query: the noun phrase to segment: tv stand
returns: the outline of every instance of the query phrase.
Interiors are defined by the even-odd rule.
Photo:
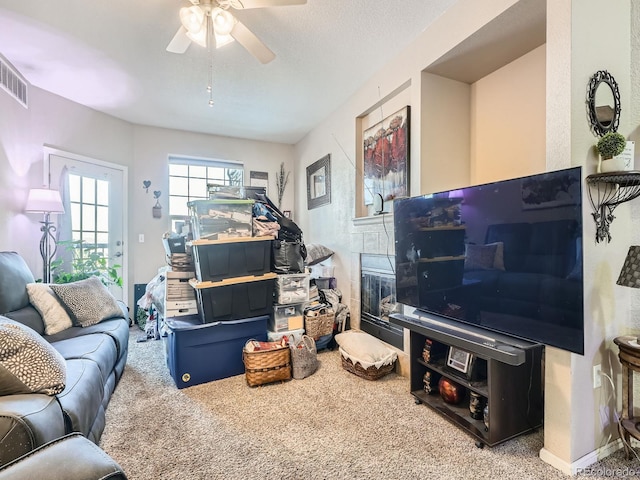
[[[417,404],[425,404],[473,436],[478,447],[496,445],[516,436],[542,426],[543,406],[541,361],[544,349],[543,345],[531,343],[466,325],[416,312],[420,317],[416,318],[400,314],[392,314],[389,321],[410,330],[410,390]],[[439,392],[438,383],[443,378],[461,387],[458,403],[447,403]],[[451,347],[469,358],[469,367],[465,373],[450,366],[447,361]],[[470,401],[472,396],[489,405],[486,425],[483,415],[473,419],[470,412]],[[423,355],[423,350],[428,339],[431,346],[431,355],[427,362]],[[425,375],[430,378],[429,388],[425,388]]]

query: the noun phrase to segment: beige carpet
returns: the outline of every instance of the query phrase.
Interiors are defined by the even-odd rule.
[[[247,386],[243,375],[178,390],[168,372],[165,361],[163,341],[135,342],[141,331],[133,328],[128,364],[107,410],[107,425],[100,444],[124,469],[131,480],[148,479],[465,479],[564,479],[569,478],[540,460],[537,455],[543,444],[542,431],[522,436],[493,448],[478,449],[474,444],[474,439],[423,405],[416,405],[408,390],[408,379],[391,374],[378,381],[364,380],[342,369],[338,352],[319,353],[320,368],[314,375],[305,379],[253,388]],[[622,452],[618,452],[597,467],[640,469],[640,462],[622,460]]]

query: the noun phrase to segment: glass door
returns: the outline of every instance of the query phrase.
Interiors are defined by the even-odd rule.
[[[127,302],[126,250],[124,243],[125,218],[123,197],[124,185],[124,170],[99,163],[93,163],[89,159],[63,154],[49,154],[49,174],[51,187],[60,191],[65,207],[65,214],[59,216],[58,236],[59,241],[69,240],[81,242],[81,247],[74,252],[76,258],[83,258],[87,253],[87,248],[107,259],[109,267],[117,267],[118,274],[123,280],[123,286],[111,285],[110,289],[116,298]],[[58,251],[59,257],[65,253]]]

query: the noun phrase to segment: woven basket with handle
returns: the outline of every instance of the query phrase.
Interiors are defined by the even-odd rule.
[[[310,337],[316,340],[323,336],[331,334],[333,331],[335,316],[333,309],[329,308],[323,308],[319,310],[309,310],[305,311],[305,333]]]
[[[286,344],[282,347],[268,350],[260,350],[251,352],[244,348],[243,351],[243,360],[245,367],[245,373],[247,384],[251,387],[279,381],[291,380],[291,354],[290,349]]]

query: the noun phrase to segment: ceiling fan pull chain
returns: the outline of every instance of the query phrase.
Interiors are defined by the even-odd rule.
[[[211,108],[214,105],[212,89],[213,79],[213,61],[214,43],[215,41],[213,27],[213,22],[210,14],[208,14],[206,18],[207,40],[207,52],[209,59],[208,83],[207,90],[209,94],[209,99],[208,104]]]

